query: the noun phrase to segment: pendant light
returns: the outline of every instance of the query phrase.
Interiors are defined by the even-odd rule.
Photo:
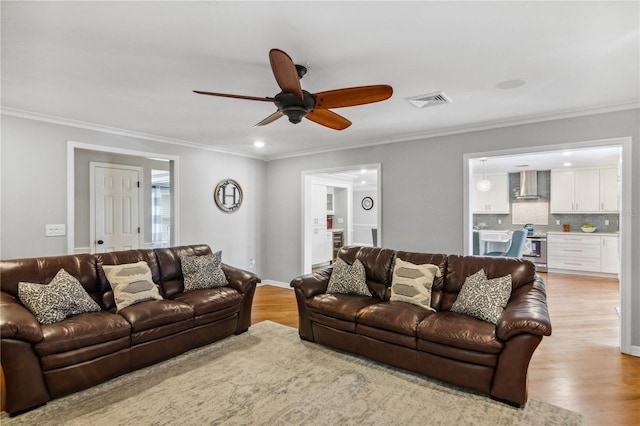
[[[479,191],[486,192],[490,190],[491,188],[491,183],[485,176],[485,170],[484,170],[487,159],[481,159],[482,163],[482,179],[477,181],[476,186],[477,190]]]

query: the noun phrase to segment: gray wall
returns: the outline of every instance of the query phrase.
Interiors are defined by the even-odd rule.
[[[624,213],[632,215],[632,244],[632,259],[640,259],[640,182],[639,109],[626,111],[543,122],[371,147],[271,161],[267,169],[267,179],[269,186],[266,209],[268,227],[263,243],[269,243],[269,250],[265,252],[265,277],[286,282],[301,273],[301,191],[300,176],[302,171],[344,167],[364,163],[382,163],[382,234],[385,247],[404,250],[443,253],[462,253],[464,249],[463,174],[463,158],[464,154],[624,137],[633,137],[633,195],[631,211]],[[632,323],[636,324],[632,334],[632,345],[640,346],[640,281],[640,263],[632,264]]]
[[[75,216],[75,248],[90,248],[90,222],[89,218],[90,206],[90,162],[95,162],[143,167],[143,211],[144,231],[143,240],[145,244],[151,244],[151,170],[170,170],[170,162],[156,161],[141,157],[102,152],[91,151],[82,149],[75,149]]]
[[[1,174],[1,234],[0,255],[3,259],[67,254],[67,237],[44,237],[45,223],[67,223],[67,140],[71,141],[175,156],[179,157],[179,228],[181,244],[205,243],[223,251],[223,261],[250,270],[249,259],[256,259],[256,271],[261,274],[261,245],[266,165],[263,161],[182,146],[109,134],[77,128],[2,115]],[[236,212],[231,214],[220,212],[213,200],[213,191],[219,180],[230,177],[236,179],[243,187],[245,197],[242,207]]]

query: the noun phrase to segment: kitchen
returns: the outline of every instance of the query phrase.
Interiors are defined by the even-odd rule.
[[[303,223],[304,231],[304,241],[303,272],[307,273],[335,262],[338,250],[345,245],[377,246],[381,244],[381,233],[380,212],[381,208],[379,188],[380,172],[380,164],[366,164],[322,171],[312,171],[304,173],[303,181],[304,195]]]
[[[471,190],[474,234],[473,252],[480,255],[494,251],[507,251],[513,230],[525,228],[528,232],[523,257],[534,262],[540,271],[618,278],[620,267],[619,255],[620,203],[620,147],[603,147],[566,151],[557,151],[524,155],[483,158],[472,161],[474,179]]]

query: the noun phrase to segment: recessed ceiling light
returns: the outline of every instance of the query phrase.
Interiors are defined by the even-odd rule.
[[[362,185],[366,184],[366,182],[364,179],[362,182],[361,180],[361,184],[364,184]]]
[[[256,147],[261,148],[265,146],[265,143],[262,141],[255,141],[253,145]]]
[[[508,80],[500,82],[496,84],[496,87],[500,89],[513,89],[524,85],[527,83],[523,80],[519,79],[514,79],[512,80]]]
[[[365,169],[361,169],[361,171],[360,172],[364,174],[365,173],[368,171]]]
[[[570,151],[566,151],[562,152],[563,157],[564,156],[568,156],[572,154],[572,152]]]
[[[572,163],[570,162],[566,162],[562,164],[564,165],[562,166],[568,167],[572,165]]]

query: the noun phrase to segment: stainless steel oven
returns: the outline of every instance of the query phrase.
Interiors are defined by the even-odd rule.
[[[523,258],[534,263],[538,272],[547,272],[547,236],[543,233],[529,233],[523,254]]]

